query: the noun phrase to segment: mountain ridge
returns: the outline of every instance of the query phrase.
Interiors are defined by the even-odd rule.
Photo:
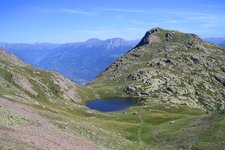
[[[209,38],[204,38],[204,40],[205,40],[212,43],[225,47],[225,38],[218,38],[213,37]]]
[[[154,28],[148,31],[136,47],[129,51],[110,66],[95,79],[90,85],[98,87],[98,84],[105,87],[106,89],[110,89],[110,86],[117,87],[117,91],[114,90],[110,91],[116,95],[120,95],[142,97],[147,97],[147,102],[150,101],[169,102],[179,104],[184,104],[193,107],[197,107],[203,109],[222,109],[223,107],[225,87],[224,68],[223,63],[225,60],[225,49],[216,45],[205,42],[195,34],[188,34],[176,31],[166,30],[159,28]],[[213,92],[217,91],[216,94]]]

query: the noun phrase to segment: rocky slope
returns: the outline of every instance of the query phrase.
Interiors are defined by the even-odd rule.
[[[165,30],[160,28],[155,28],[148,31],[138,45],[124,56],[120,58],[99,75],[95,81],[89,84],[98,89],[98,91],[103,94],[101,95],[120,96],[145,97],[147,99],[145,103],[146,104],[151,101],[168,102],[178,104],[184,104],[192,107],[210,110],[218,109],[222,109],[225,101],[225,49],[213,44],[201,40],[197,35],[184,33],[176,31]],[[103,89],[108,89],[109,93],[104,93]]]
[[[82,101],[79,92],[83,91],[78,87],[82,87],[73,82],[58,74],[53,72],[40,70],[41,69],[36,69],[26,64],[19,60],[13,55],[8,54],[4,50],[0,50],[0,72],[1,70],[0,79],[0,96],[5,97],[11,97],[12,95],[16,97],[20,97],[24,98],[25,97],[38,100],[44,100],[52,102],[60,102],[64,103],[66,101],[73,101],[79,103]]]

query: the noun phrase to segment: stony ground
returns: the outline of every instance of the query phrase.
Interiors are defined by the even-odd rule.
[[[0,131],[0,145],[4,145],[4,149],[38,149],[61,150],[61,149],[70,150],[75,149],[80,150],[97,149],[96,145],[86,140],[68,133],[63,132],[59,130],[59,129],[46,119],[40,115],[35,110],[31,109],[24,105],[13,102],[6,99],[0,98],[0,112],[1,116]],[[16,144],[20,142],[22,144]],[[17,146],[20,145],[20,147]]]

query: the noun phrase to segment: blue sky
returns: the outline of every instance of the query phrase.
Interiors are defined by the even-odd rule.
[[[84,41],[90,38],[96,38],[105,39],[115,37],[120,37],[128,40],[139,39],[143,36],[146,31],[154,27],[162,27],[162,28],[178,30],[185,32],[189,32],[197,34],[202,37],[225,37],[225,0],[153,0],[114,0],[110,1],[104,0],[0,0],[0,18],[1,22],[0,31],[0,42],[24,42],[28,43],[41,42],[62,43]]]

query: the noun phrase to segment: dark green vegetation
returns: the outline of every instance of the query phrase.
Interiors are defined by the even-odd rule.
[[[170,31],[157,28],[148,31],[137,47],[115,62],[93,82],[86,86],[81,86],[74,83],[55,73],[39,70],[25,64],[14,57],[0,50],[0,67],[1,71],[0,78],[0,112],[1,116],[0,121],[0,149],[44,149],[48,148],[53,149],[52,147],[42,147],[32,140],[27,140],[22,137],[16,138],[15,134],[23,129],[27,139],[34,137],[26,133],[30,126],[38,128],[38,137],[42,137],[45,132],[52,133],[59,130],[75,138],[79,137],[91,142],[94,146],[85,148],[89,149],[134,149],[168,149],[172,150],[180,149],[207,150],[216,149],[221,150],[225,148],[225,116],[223,108],[224,97],[224,71],[224,49],[209,43],[206,43],[193,34],[186,34],[175,31]],[[120,97],[125,96],[143,97],[148,100],[142,102],[142,106],[136,106],[120,112],[102,113],[88,109],[83,104],[92,99],[112,97]],[[50,144],[52,139],[46,139],[46,144]],[[59,147],[63,143],[57,143]],[[41,129],[45,129],[43,133]]]

